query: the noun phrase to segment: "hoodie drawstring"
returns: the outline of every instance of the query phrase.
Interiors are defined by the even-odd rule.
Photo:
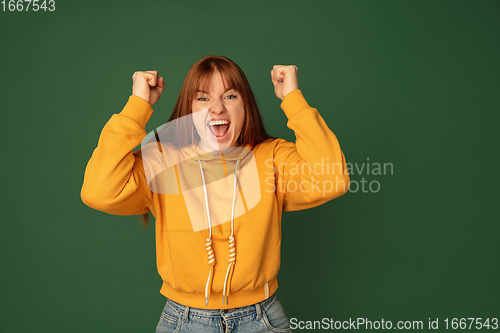
[[[231,217],[231,234],[229,238],[229,264],[224,284],[223,297],[222,305],[224,304],[224,300],[227,293],[227,297],[226,304],[228,305],[229,294],[230,288],[230,283],[233,274],[236,256],[235,240],[234,235],[234,215],[236,194],[237,184],[237,174],[238,170],[239,160],[237,160],[235,170],[235,176],[233,193],[233,197]],[[227,284],[227,289],[225,288]],[[228,279],[229,276],[229,281]]]
[[[211,233],[211,223],[208,202],[207,198],[206,185],[204,175],[201,163],[201,160],[198,160],[201,172],[202,179],[204,192],[208,223],[209,227],[209,236],[206,240],[206,247],[208,258],[209,270],[209,274],[206,285],[205,290],[206,306],[208,306],[208,302],[211,291],[211,289],[213,278],[213,274],[215,262],[215,256],[213,252],[212,246]]]
[[[237,181],[237,175],[239,163],[237,159],[235,170],[235,174],[232,206],[231,219],[231,234],[229,238],[229,264],[224,283],[223,296],[222,304],[223,304],[227,294],[226,304],[228,304],[230,287],[230,283],[232,279],[236,257],[236,253],[234,231],[234,214],[236,197]],[[212,287],[213,276],[215,263],[215,256],[212,248],[211,231],[211,222],[208,204],[208,200],[205,179],[203,170],[201,160],[198,160],[202,178],[205,202],[207,217],[209,228],[209,236],[206,240],[206,248],[208,257],[209,269],[209,273],[205,289],[206,307],[208,303]]]

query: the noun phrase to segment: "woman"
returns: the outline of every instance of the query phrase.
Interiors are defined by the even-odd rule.
[[[156,332],[221,332],[290,332],[290,325],[281,304],[275,295],[280,262],[282,212],[312,208],[347,193],[349,178],[345,160],[337,139],[314,107],[309,106],[298,87],[297,66],[274,66],[270,73],[276,96],[282,100],[281,107],[288,119],[287,126],[296,133],[296,144],[270,137],[265,130],[250,86],[242,70],[232,61],[224,57],[208,56],[195,63],[188,73],[173,112],[166,127],[159,128],[147,139],[145,127],[165,86],[163,79],[156,71],[136,72],[133,76],[133,92],[123,110],[113,115],[103,129],[98,144],[86,168],[81,195],[83,202],[93,208],[115,215],[143,215],[145,225],[150,211],[156,218],[155,227],[158,271],[164,283],[160,291],[167,299]],[[141,150],[132,151],[142,141]]]

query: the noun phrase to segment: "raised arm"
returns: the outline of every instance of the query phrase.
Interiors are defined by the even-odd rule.
[[[138,146],[146,135],[145,126],[153,112],[152,106],[158,100],[165,85],[162,78],[154,71],[147,72],[136,72],[133,76],[133,92],[123,110],[118,114],[114,114],[103,128],[97,145],[85,169],[84,180],[81,192],[81,199],[88,206],[104,212],[116,215],[137,215],[147,213],[153,204],[153,197],[147,183],[140,151],[134,153],[133,149]]]
[[[277,191],[284,193],[283,210],[287,211],[300,210],[314,207],[340,196],[347,192],[349,187],[349,177],[344,155],[335,134],[331,131],[317,110],[309,105],[298,88],[297,71],[297,66],[275,66],[271,73],[276,95],[282,100],[281,106],[288,119],[287,126],[295,132],[296,140],[295,144],[290,142],[282,141],[276,146],[274,163],[278,178]]]

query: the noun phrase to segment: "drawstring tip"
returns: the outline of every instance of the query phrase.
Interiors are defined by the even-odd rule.
[[[208,306],[209,297],[206,297],[206,306]]]
[[[226,305],[229,305],[229,296],[227,296],[226,303]]]

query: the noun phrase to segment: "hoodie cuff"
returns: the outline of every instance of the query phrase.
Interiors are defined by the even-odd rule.
[[[134,120],[144,129],[153,112],[151,105],[143,99],[132,94],[129,98],[127,103],[123,109],[120,114],[128,117]]]
[[[301,90],[297,89],[287,94],[284,98],[281,104],[281,107],[285,113],[288,119],[290,119],[297,113],[302,110],[306,108],[311,108],[303,96]]]

